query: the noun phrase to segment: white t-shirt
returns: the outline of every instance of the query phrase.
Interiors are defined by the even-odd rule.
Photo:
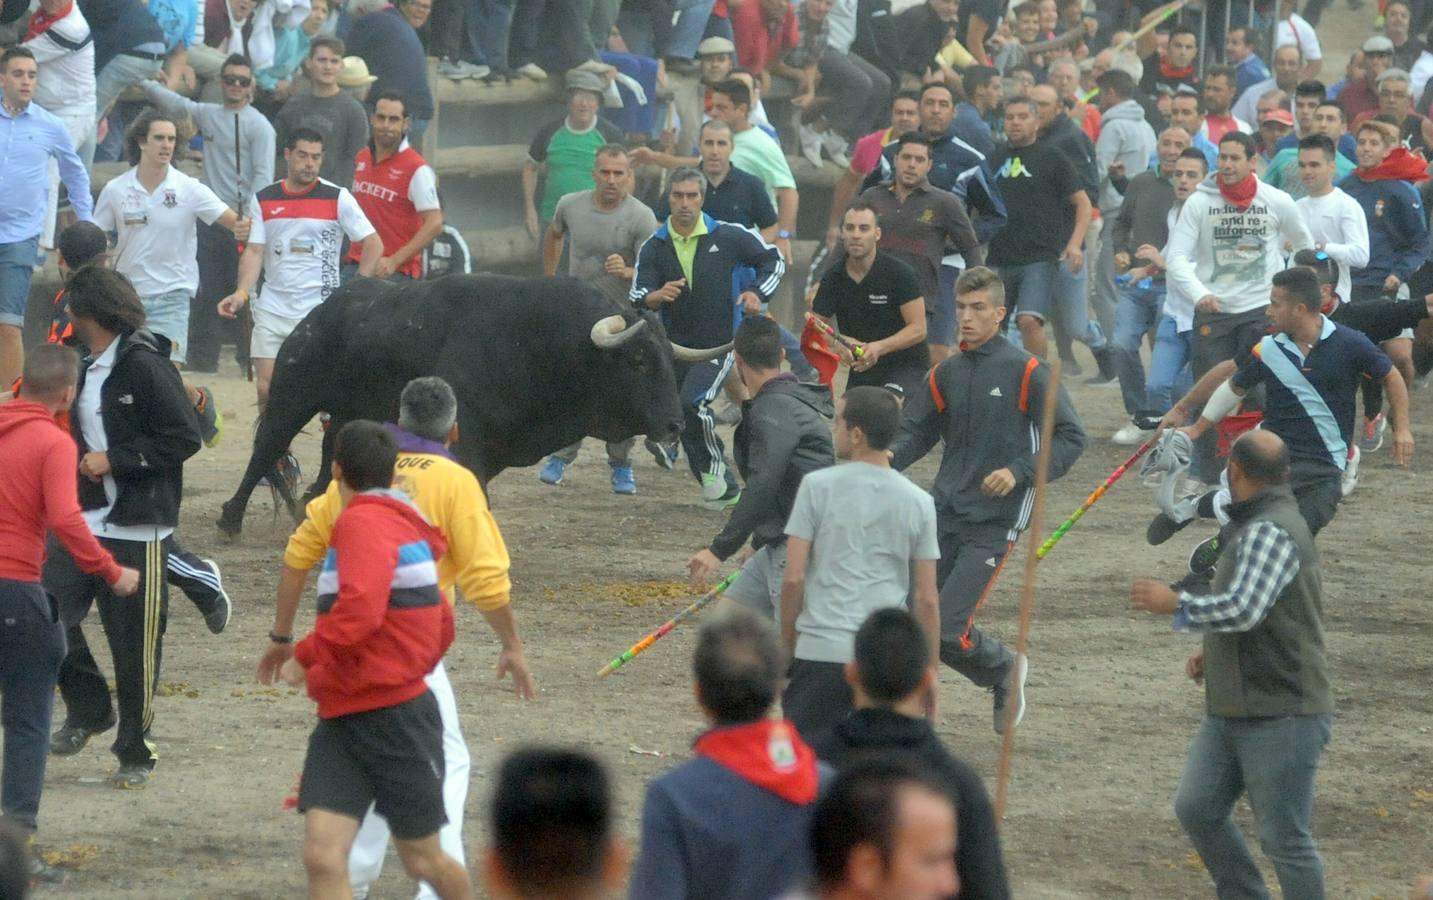
[[[115,365],[119,340],[117,337],[102,354],[89,365],[83,389],[76,398],[73,410],[77,417],[86,446],[90,452],[108,451],[108,442],[101,415],[101,391]],[[172,533],[173,527],[150,525],[114,525],[106,522],[117,496],[117,485],[112,475],[105,475],[102,480],[107,502],[104,508],[83,511],[83,515],[92,533],[98,537],[121,540],[144,541],[160,540]]]
[[[249,200],[247,215],[252,221],[250,243],[263,245],[265,280],[254,306],[279,317],[301,319],[338,287],[343,236],[356,244],[376,232],[353,195],[347,190],[321,178],[303,192],[295,194],[287,191],[282,180],[259,191]]]
[[[1370,255],[1370,240],[1366,216],[1358,202],[1335,186],[1331,192],[1321,197],[1306,196],[1295,202],[1316,244],[1323,244],[1323,250],[1339,265],[1339,278],[1336,289],[1340,302],[1349,302],[1351,291],[1351,269],[1367,266]]]
[[[1276,28],[1275,49],[1285,46],[1299,46],[1306,63],[1322,59],[1321,47],[1315,29],[1302,17],[1293,12],[1290,17],[1279,21]]]
[[[163,182],[151,194],[138,180],[136,166],[109,182],[101,192],[92,219],[102,230],[119,234],[112,267],[128,277],[142,298],[151,298],[171,291],[185,290],[193,297],[198,287],[196,221],[212,224],[230,209],[208,186],[170,166]]]

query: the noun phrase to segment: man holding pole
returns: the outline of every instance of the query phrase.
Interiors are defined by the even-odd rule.
[[[1040,414],[1051,386],[1049,370],[1031,355],[1013,346],[999,330],[1006,313],[1004,287],[997,272],[978,266],[963,273],[956,283],[956,307],[961,351],[932,370],[923,388],[908,400],[900,434],[892,445],[892,467],[903,471],[944,439],[943,459],[932,490],[938,511],[940,606],[939,659],[994,695],[994,730],[1003,734],[1008,720],[1017,725],[1023,716],[1027,660],[973,626],[974,615],[988,596],[1021,531],[1027,527],[1033,503]],[[1059,478],[1075,463],[1085,447],[1086,435],[1068,395],[1059,387],[1048,477]]]
[[[248,57],[234,53],[225,60],[220,70],[223,104],[194,102],[151,80],[143,83],[146,99],[171,115],[193,118],[205,142],[205,162],[199,179],[239,215],[257,190],[274,182],[275,131],[266,118],[251,106],[253,69]],[[198,227],[199,290],[193,301],[189,335],[174,336],[188,347],[187,368],[193,371],[216,372],[220,349],[218,302],[234,291],[239,261],[239,247],[230,231],[217,223]],[[239,346],[236,354],[247,360],[248,345]]]
[[[1331,735],[1333,707],[1324,646],[1319,558],[1310,529],[1289,487],[1290,451],[1275,433],[1261,429],[1244,434],[1233,444],[1228,471],[1233,504],[1227,545],[1218,558],[1211,594],[1181,593],[1152,580],[1136,580],[1130,591],[1134,607],[1173,617],[1176,630],[1202,632],[1204,646],[1185,664],[1188,677],[1206,687],[1206,713],[1191,746],[1174,802],[1176,814],[1212,878],[1219,897],[1267,896],[1266,885],[1231,814],[1240,794],[1248,793],[1262,847],[1272,862],[1284,897],[1324,898],[1324,868],[1310,831],[1317,762]]]

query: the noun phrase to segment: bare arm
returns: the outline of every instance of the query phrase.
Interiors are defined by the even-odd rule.
[[[936,583],[936,572],[937,562],[933,560],[913,560],[911,564],[913,591],[912,613],[925,632],[929,649],[929,654],[932,665],[939,665],[940,625],[939,595]]]
[[[442,209],[434,209],[421,212],[423,223],[415,236],[393,253],[391,257],[392,263],[395,270],[429,245],[442,230],[444,222]]]
[[[1411,461],[1414,443],[1408,409],[1408,388],[1395,365],[1383,379],[1383,384],[1388,397],[1394,433],[1393,455],[1398,465],[1407,466]]]
[[[524,163],[521,175],[521,185],[523,197],[527,228],[532,238],[536,239],[538,235],[538,214],[536,206],[537,181],[542,165],[529,158]]]
[[[1161,422],[1160,428],[1179,427],[1194,409],[1202,407],[1218,387],[1230,378],[1238,370],[1234,360],[1225,360],[1212,368],[1193,385],[1189,392],[1174,405]]]
[[[799,197],[796,188],[777,188],[775,192],[777,204],[778,228],[795,234],[799,201]]]
[[[497,668],[498,679],[511,672],[515,690],[520,699],[535,700],[537,695],[536,683],[528,668],[524,646],[518,633],[516,622],[510,603],[491,609],[481,610],[482,616],[501,642],[502,648]]]
[[[220,316],[226,318],[234,318],[238,312],[249,300],[262,268],[265,244],[247,243],[239,262],[234,292],[224,298],[218,303],[217,308]],[[233,216],[232,212],[226,214]]]
[[[558,230],[556,223],[550,223],[543,236],[542,257],[543,271],[545,275],[552,276],[556,274],[562,251],[564,237],[562,232]]]
[[[782,582],[780,606],[780,621],[783,646],[786,652],[788,661],[793,659],[797,639],[796,623],[802,609],[805,579],[811,544],[805,539],[789,536],[787,542],[787,562]]]
[[[838,238],[840,225],[845,212],[854,198],[865,176],[848,166],[842,174],[833,189],[826,241],[827,246],[833,246]]]
[[[271,633],[275,635],[292,637],[297,612],[305,588],[308,571],[284,565],[280,574],[276,594],[276,605],[274,622]],[[273,684],[278,676],[279,668],[293,656],[293,643],[277,643],[271,641],[258,663],[256,677],[261,684]]]
[[[978,14],[971,14],[968,21],[966,38],[964,44],[968,52],[972,54],[981,65],[990,66],[992,63],[985,49],[985,41],[991,30],[991,24]]]
[[[370,278],[374,273],[377,265],[382,256],[383,246],[381,237],[376,232],[363,239],[361,246],[361,253],[358,268],[358,275]]]
[[[865,345],[868,353],[874,348],[880,356],[914,346],[926,340],[927,332],[927,321],[924,298],[917,298],[901,305],[900,310],[905,325],[893,335]]]

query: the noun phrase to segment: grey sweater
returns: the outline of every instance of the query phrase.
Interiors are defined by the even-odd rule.
[[[227,109],[221,104],[196,102],[180,95],[153,81],[144,81],[143,87],[147,100],[171,115],[193,118],[204,141],[204,158],[200,180],[236,211],[242,213],[244,207],[256,191],[274,182],[275,131],[266,118],[249,104],[239,111]],[[241,156],[236,158],[236,121],[240,137],[239,148]]]
[[[294,96],[283,105],[274,121],[279,159],[276,164],[283,175],[282,154],[289,135],[302,128],[314,129],[322,135],[324,153],[320,171],[321,177],[345,188],[352,188],[356,154],[368,143],[369,131],[368,116],[362,105],[344,90],[335,95],[328,97],[317,97],[310,93]]]
[[[1143,172],[1130,179],[1118,212],[1113,220],[1112,242],[1113,252],[1128,252],[1132,258],[1138,246],[1147,243],[1162,249],[1168,241],[1168,214],[1175,200],[1172,181],[1157,174],[1152,168]]]
[[[1039,446],[1039,423],[1049,384],[1049,367],[1009,342],[1002,334],[979,346],[950,357],[935,367],[926,387],[907,400],[900,432],[892,446],[894,468],[904,470],[944,439],[944,452],[932,492],[940,519],[975,524],[998,524],[1010,528],[1012,540],[1027,525]],[[1082,424],[1062,385],[1058,392],[1049,479],[1059,478],[1077,461],[1087,441]],[[1017,486],[1003,498],[987,497],[980,488],[986,476],[999,468],[1010,468]]]

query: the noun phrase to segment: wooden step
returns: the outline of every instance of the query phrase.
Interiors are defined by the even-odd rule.
[[[528,157],[528,144],[505,144],[499,145],[446,147],[439,148],[431,162],[436,173],[441,177],[446,176],[475,178],[482,177],[519,175]]]

